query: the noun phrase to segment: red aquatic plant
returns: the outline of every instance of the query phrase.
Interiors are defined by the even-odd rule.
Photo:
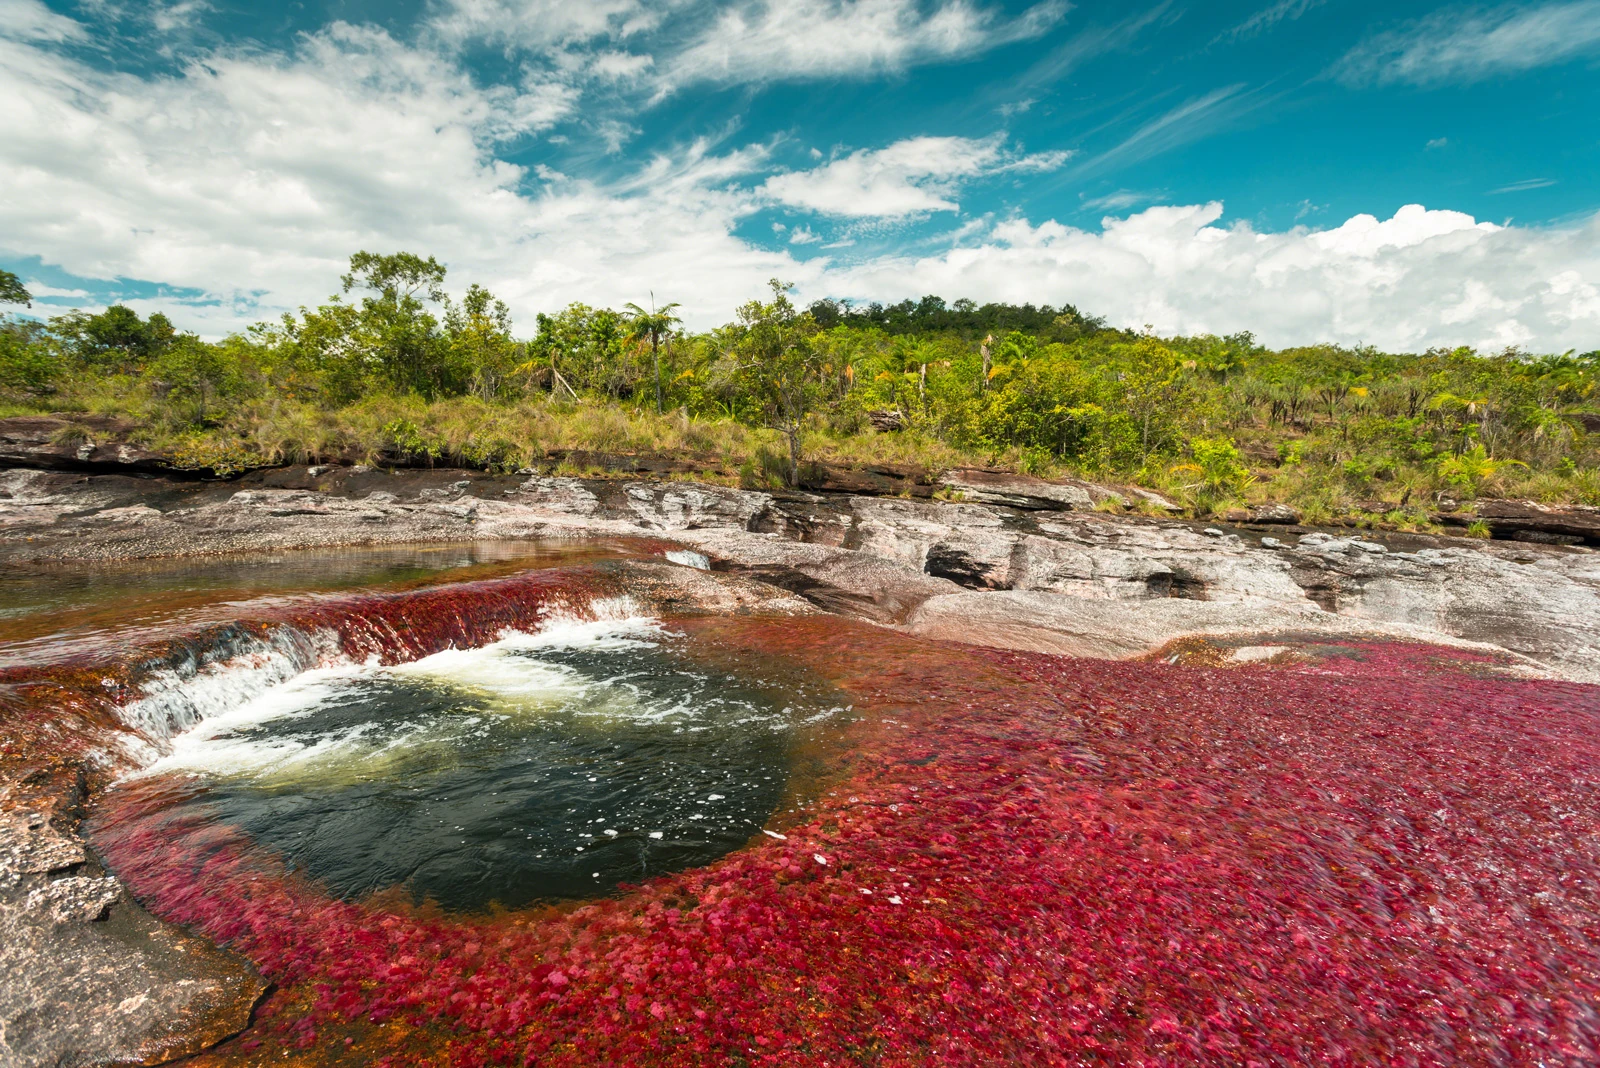
[[[817,798],[723,861],[570,909],[458,918],[385,901],[337,902],[228,828],[171,818],[158,781],[120,792],[102,812],[96,842],[147,905],[244,953],[281,987],[254,1029],[215,1056],[227,1060],[305,1048],[330,1061],[462,1064],[1255,1064],[1578,1065],[1600,1061],[1600,796],[1600,689],[1496,677],[1491,659],[1415,645],[1325,647],[1299,665],[1220,670],[1007,653],[927,643],[833,618],[685,621],[698,655],[736,665],[756,653],[798,663],[846,691],[859,711],[842,765]]]

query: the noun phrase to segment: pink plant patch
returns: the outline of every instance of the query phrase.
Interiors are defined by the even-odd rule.
[[[406,1064],[668,1065],[1261,1064],[1569,1065],[1600,1063],[1600,688],[1494,677],[1484,659],[1417,645],[1344,646],[1290,667],[1217,669],[1079,660],[933,644],[833,618],[681,621],[706,660],[734,664],[753,653],[790,659],[846,691],[861,717],[815,802],[718,863],[572,908],[462,918],[383,900],[337,902],[226,826],[181,825],[163,815],[168,782],[150,781],[108,797],[95,830],[96,845],[149,908],[247,954],[280,988],[252,1028],[213,1059]]]

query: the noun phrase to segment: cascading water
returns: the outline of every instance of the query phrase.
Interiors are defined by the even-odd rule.
[[[454,911],[596,896],[624,883],[710,862],[758,834],[785,794],[793,738],[842,712],[736,675],[703,670],[681,654],[681,640],[654,620],[630,615],[626,604],[599,604],[590,608],[597,621],[554,620],[536,633],[511,632],[485,647],[448,650],[396,665],[328,663],[327,643],[281,642],[268,653],[232,657],[222,669],[141,699],[126,710],[140,724],[181,722],[171,709],[210,710],[171,739],[169,751],[122,787],[149,803],[161,797],[173,826],[231,825],[338,895],[352,900],[393,886]]]

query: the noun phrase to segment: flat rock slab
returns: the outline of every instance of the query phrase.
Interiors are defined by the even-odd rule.
[[[0,1031],[0,1064],[8,1068],[65,1068],[109,1064],[154,1065],[197,1053],[244,1029],[267,985],[245,959],[159,920],[127,898],[118,879],[103,872],[75,831],[75,816],[82,804],[82,778],[74,785],[68,775],[64,789],[36,789],[17,781],[0,782]]]

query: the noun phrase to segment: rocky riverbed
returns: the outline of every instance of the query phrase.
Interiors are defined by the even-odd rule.
[[[1585,546],[1307,530],[1279,512],[1217,527],[1170,518],[1154,495],[1072,481],[1046,482],[990,472],[955,472],[915,496],[753,491],[692,482],[323,466],[258,471],[235,480],[193,480],[164,473],[18,469],[0,470],[0,566],[68,567],[84,563],[316,547],[546,538],[648,538],[665,560],[632,566],[628,580],[650,605],[846,615],[917,636],[973,645],[1101,658],[1181,657],[1201,642],[1211,663],[1258,662],[1320,638],[1394,637],[1501,652],[1529,676],[1600,682],[1600,556]],[[38,758],[8,742],[0,782],[0,961],[11,980],[0,995],[0,1062],[23,1064],[158,1063],[205,1047],[243,1027],[264,985],[245,961],[146,915],[100,867],[77,833],[89,787],[83,765]]]
[[[693,482],[491,475],[461,470],[384,470],[337,466],[282,468],[230,481],[197,481],[161,476],[14,469],[0,473],[0,563],[96,561],[325,546],[561,537],[648,536],[673,541],[715,569],[742,573],[802,596],[819,607],[927,636],[993,646],[1112,658],[1149,654],[1190,635],[1254,648],[1284,634],[1366,634],[1498,647],[1523,658],[1530,672],[1582,681],[1600,681],[1600,556],[1581,545],[1309,530],[1280,522],[1222,527],[1122,512],[1119,499],[1159,513],[1159,497],[1133,501],[1128,490],[976,472],[945,476],[949,500],[843,494],[759,492]]]

